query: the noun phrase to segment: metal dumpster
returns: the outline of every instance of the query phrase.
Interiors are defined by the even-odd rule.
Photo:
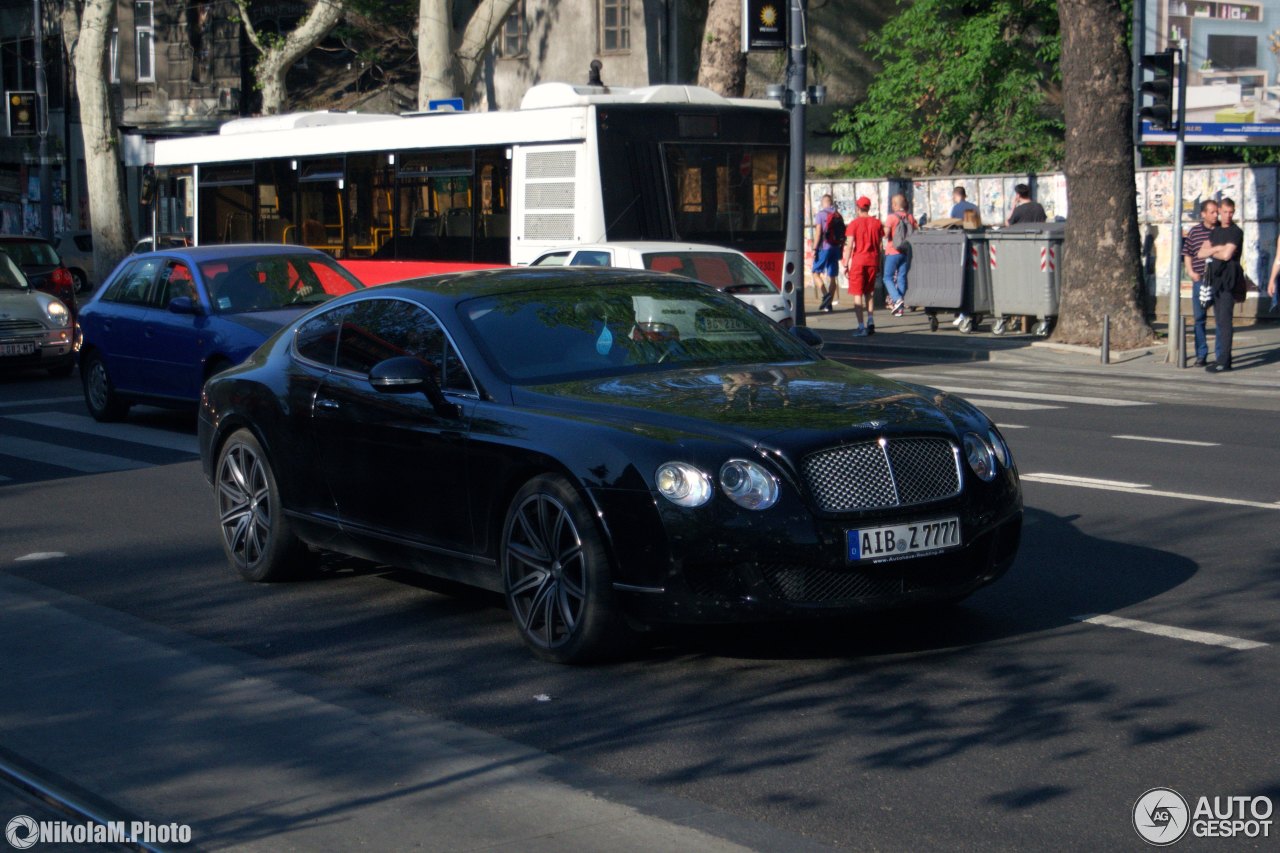
[[[938,229],[917,231],[910,240],[912,258],[909,272],[906,302],[911,305],[924,307],[929,317],[931,330],[938,329],[937,311],[946,310],[965,315],[959,329],[966,333],[973,331],[992,308],[990,270],[985,229]]]
[[[1047,222],[1016,225],[990,233],[990,266],[995,334],[1002,334],[1010,316],[1019,315],[1036,317],[1038,321],[1032,331],[1039,336],[1048,335],[1058,314],[1060,274],[1066,222]]]

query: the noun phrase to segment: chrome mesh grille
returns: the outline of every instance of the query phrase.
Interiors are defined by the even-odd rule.
[[[0,321],[0,333],[11,332],[19,332],[38,331],[43,329],[43,326],[37,321],[29,319],[6,319]]]
[[[881,442],[869,442],[830,449],[812,454],[803,460],[802,469],[809,491],[820,508],[828,512],[842,512],[912,505],[948,498],[958,494],[961,486],[955,450],[949,440],[938,438],[887,439],[882,448]]]

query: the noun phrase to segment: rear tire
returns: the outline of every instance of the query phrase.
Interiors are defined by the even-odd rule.
[[[264,451],[254,435],[246,428],[233,433],[221,447],[215,472],[215,496],[224,551],[233,567],[247,580],[255,582],[272,582],[295,578],[304,574],[314,565],[315,557],[295,535],[284,512],[275,477]]]
[[[105,361],[99,352],[95,350],[87,354],[83,359],[82,384],[86,405],[93,418],[100,422],[110,422],[122,420],[127,416],[130,406],[115,390],[106,367]]]
[[[612,566],[595,520],[576,491],[564,477],[544,474],[529,481],[513,497],[503,529],[499,552],[506,600],[519,634],[534,654],[541,659],[562,664],[584,664],[614,657],[629,647],[635,636],[618,609],[612,583]]]
[[[88,281],[85,273],[77,269],[70,269],[69,272],[73,280],[73,289],[77,295],[84,293],[88,288]]]

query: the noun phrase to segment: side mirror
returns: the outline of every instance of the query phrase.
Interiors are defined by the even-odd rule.
[[[824,346],[824,342],[822,338],[816,331],[809,327],[805,326],[796,325],[791,327],[791,333],[803,343],[820,352]]]
[[[446,399],[430,372],[428,365],[414,357],[403,356],[387,359],[376,364],[370,369],[368,381],[375,390],[381,393],[403,393],[420,392],[424,394],[436,412],[444,417],[455,418],[460,415],[460,408]]]
[[[168,310],[173,313],[180,314],[198,315],[202,313],[200,306],[190,296],[180,296],[171,299],[168,305]]]

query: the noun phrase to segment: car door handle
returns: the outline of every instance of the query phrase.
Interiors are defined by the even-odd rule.
[[[315,403],[315,408],[319,410],[336,411],[341,408],[339,401],[321,398],[318,398]]]

